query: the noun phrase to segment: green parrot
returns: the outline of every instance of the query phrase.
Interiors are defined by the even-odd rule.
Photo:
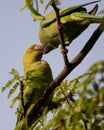
[[[97,10],[97,4],[88,14],[87,11],[85,8],[82,7],[93,3],[99,2],[100,1],[96,1],[92,2],[84,4],[71,7],[68,7],[60,8],[60,13],[59,11],[61,23],[63,28],[63,34],[66,47],[68,45],[77,37],[92,23],[100,23],[104,22],[104,18],[99,16],[95,16],[95,14]],[[59,39],[58,33],[56,20],[56,16],[54,11],[53,11],[49,13],[45,16],[45,19],[41,20],[40,23],[39,37],[40,41],[43,46],[47,51],[47,53],[52,50],[56,48],[58,48],[59,44],[60,44]]]
[[[25,112],[26,118],[31,111],[31,110],[34,106],[40,97],[43,93],[45,89],[49,87],[49,85],[53,79],[52,73],[51,69],[49,65],[46,61],[42,60],[41,59],[44,52],[44,48],[40,45],[38,45],[34,44],[29,47],[25,53],[23,59],[24,70],[23,83],[24,84],[23,97]],[[22,116],[23,106],[21,99],[19,102],[19,105],[17,113],[17,122],[16,124],[17,128],[20,128],[22,123],[23,127],[24,125],[25,124]],[[52,96],[50,96],[49,100],[53,99],[52,98]],[[25,127],[27,127],[26,125]]]

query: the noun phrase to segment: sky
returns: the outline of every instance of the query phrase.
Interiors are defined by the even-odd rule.
[[[9,73],[13,67],[14,68],[21,74],[19,75],[23,75],[23,71],[22,58],[25,51],[31,44],[35,43],[40,44],[40,42],[38,36],[39,22],[34,22],[30,14],[29,10],[25,9],[24,11],[20,11],[21,6],[24,4],[24,0],[2,0],[0,4],[0,58],[1,62],[0,63],[0,75],[1,73],[0,80],[0,130],[13,130],[15,126],[16,119],[15,112],[17,107],[17,103],[12,110],[9,106],[11,99],[7,99],[8,90],[7,90],[3,93],[2,94],[1,89],[10,78],[11,80],[11,76]],[[99,60],[104,60],[104,33],[103,33],[98,40],[93,48],[83,61],[71,72],[69,76],[66,77],[69,81],[77,76],[82,74],[94,63]],[[95,29],[97,28],[98,24],[92,24],[94,25],[90,25],[88,29],[81,34],[78,38],[76,38],[68,48],[69,50],[68,54],[69,60],[73,59],[81,49],[89,38]],[[43,56],[43,59],[47,61],[50,65],[51,66],[54,78],[58,75],[63,68],[64,66],[62,55],[60,53],[59,48]],[[85,3],[86,1],[84,0],[76,1],[78,0],[73,0],[73,2],[70,0],[65,0],[67,1],[62,0],[63,6],[67,6],[76,5],[81,3]],[[102,0],[102,1],[98,3],[99,7],[99,11],[103,9],[104,9],[104,1]],[[87,9],[90,10],[96,4],[91,5],[87,6]],[[40,12],[43,11],[43,5],[41,5],[40,10],[41,8]],[[52,10],[51,6],[48,10]],[[48,1],[44,0],[46,4],[46,2]],[[86,2],[90,2],[90,0],[89,0]]]

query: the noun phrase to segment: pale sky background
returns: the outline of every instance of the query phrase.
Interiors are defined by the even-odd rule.
[[[23,73],[22,58],[25,51],[32,43],[40,43],[38,36],[39,22],[33,22],[33,20],[31,16],[29,11],[27,9],[21,12],[20,7],[24,4],[24,0],[2,0],[0,3],[0,61],[1,59],[0,66],[0,75],[1,73],[0,80],[0,88],[5,85],[5,83],[12,77],[9,73],[12,68],[16,68],[22,76]],[[77,66],[74,70],[66,79],[70,80],[83,73],[95,62],[99,60],[104,60],[104,33],[103,33],[91,51],[82,62],[79,66]],[[15,126],[16,118],[14,114],[16,110],[17,107],[16,104],[12,110],[9,106],[11,99],[7,99],[8,90],[7,90],[3,93],[2,94],[0,89],[0,130],[13,130]],[[82,35],[73,41],[73,44],[70,45],[68,54],[70,59],[76,55],[89,38],[90,37],[92,33],[98,25],[91,25]],[[51,67],[53,72],[53,76],[56,77],[63,68],[63,60],[58,48],[50,53],[44,56],[43,59],[47,60]],[[87,2],[84,0],[62,0],[63,5],[74,5]],[[103,9],[104,9],[104,0],[103,0],[99,3],[99,11]],[[91,5],[87,6],[87,9],[90,10],[96,4]],[[88,3],[91,0],[87,0]],[[47,2],[47,0],[44,1]],[[41,8],[42,10],[42,5]],[[51,7],[50,10],[52,9]]]

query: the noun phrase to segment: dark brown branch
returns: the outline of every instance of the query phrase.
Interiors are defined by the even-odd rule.
[[[65,44],[63,34],[63,30],[62,32],[63,28],[60,20],[59,9],[60,8],[57,8],[53,0],[52,5],[52,6],[54,10],[56,15],[57,27],[59,36],[59,40],[61,45],[61,51],[63,55],[65,65],[67,66],[69,63],[69,61],[67,55],[68,50],[65,48]]]
[[[92,48],[100,36],[103,32],[99,30],[100,25],[95,31],[91,37],[83,48],[80,52],[71,62],[72,65],[73,63],[77,65],[79,64],[88,53]]]
[[[86,120],[83,121],[84,123],[85,130],[88,130],[87,123],[89,122]]]
[[[98,27],[93,34],[86,44],[76,57],[69,63],[69,65],[64,67],[61,73],[57,76],[55,80],[52,81],[48,89],[45,90],[43,94],[38,101],[31,112],[28,116],[29,127],[30,126],[31,126],[34,120],[35,122],[36,118],[37,120],[38,114],[41,110],[41,109],[44,105],[45,102],[49,97],[56,87],[60,85],[60,84],[76,66],[80,64],[81,62],[89,52],[92,48],[102,33],[102,31],[100,31],[99,27]]]

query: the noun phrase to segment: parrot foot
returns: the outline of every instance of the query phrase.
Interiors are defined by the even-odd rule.
[[[61,23],[59,24],[57,24],[56,28],[60,30],[61,29],[63,29],[63,24]]]
[[[68,49],[66,48],[62,48],[61,46],[60,50],[61,54],[67,54],[68,53]]]

